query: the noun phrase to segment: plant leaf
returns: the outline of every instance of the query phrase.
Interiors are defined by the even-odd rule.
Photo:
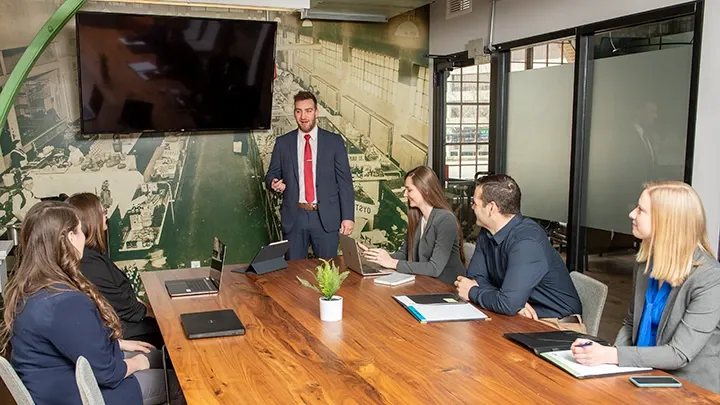
[[[311,289],[321,294],[322,294],[320,290],[309,282],[303,279],[298,276],[296,276],[299,281],[302,285]]]

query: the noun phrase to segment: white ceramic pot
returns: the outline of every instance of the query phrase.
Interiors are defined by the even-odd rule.
[[[339,296],[333,296],[332,300],[327,300],[323,297],[320,297],[319,301],[320,303],[320,317],[322,321],[332,322],[336,321],[340,321],[342,318],[343,298]]]

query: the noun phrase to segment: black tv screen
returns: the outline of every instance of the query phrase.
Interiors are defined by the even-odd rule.
[[[81,112],[81,132],[86,133],[120,133],[148,131],[270,129],[276,34],[276,22],[81,12],[76,15]]]

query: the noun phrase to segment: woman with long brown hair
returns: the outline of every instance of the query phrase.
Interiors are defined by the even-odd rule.
[[[441,184],[434,172],[428,166],[420,166],[408,172],[405,177],[404,194],[408,201],[408,226],[406,239],[400,250],[392,254],[380,248],[368,249],[361,245],[364,255],[368,261],[379,264],[385,268],[394,269],[400,272],[434,277],[448,284],[453,284],[457,277],[465,274],[462,230],[456,218],[445,199]]]
[[[0,330],[0,348],[4,354],[11,352],[11,363],[37,404],[82,404],[75,378],[75,363],[80,356],[85,357],[91,365],[106,404],[159,404],[165,401],[164,377],[161,385],[155,376],[150,374],[150,361],[146,355],[152,346],[143,342],[122,340],[120,323],[116,313],[98,291],[80,272],[79,267],[85,241],[80,222],[73,208],[64,202],[46,201],[37,204],[29,210],[22,225],[15,273],[7,285],[3,324]],[[185,403],[180,391],[178,403]]]
[[[80,269],[87,279],[94,284],[115,310],[119,316],[122,328],[123,338],[147,342],[159,348],[164,345],[161,333],[151,308],[139,300],[128,277],[114,263],[107,254],[106,238],[107,224],[105,209],[97,195],[90,193],[79,193],[71,196],[67,202],[75,207],[82,224],[82,230],[86,238]]]

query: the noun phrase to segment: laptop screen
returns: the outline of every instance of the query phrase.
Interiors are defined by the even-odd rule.
[[[226,245],[220,241],[216,236],[213,242],[213,250],[211,260],[211,268],[220,271],[222,271],[225,259],[226,249]]]

